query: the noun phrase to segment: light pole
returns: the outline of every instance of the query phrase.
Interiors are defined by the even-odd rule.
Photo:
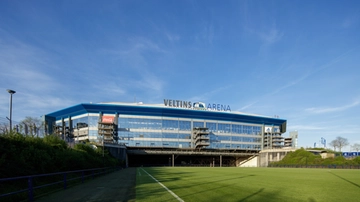
[[[9,110],[9,119],[8,117],[10,124],[10,132],[12,132],[12,95],[16,93],[16,91],[8,89],[7,90],[10,95],[10,102],[9,107],[10,105]]]

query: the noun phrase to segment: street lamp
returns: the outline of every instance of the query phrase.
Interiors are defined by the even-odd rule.
[[[12,132],[12,95],[16,93],[16,91],[8,89],[7,90],[10,95],[10,102],[9,106],[10,104],[9,111],[9,119],[8,117],[10,124],[10,132]]]

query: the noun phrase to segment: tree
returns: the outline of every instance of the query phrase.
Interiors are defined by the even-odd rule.
[[[347,139],[339,136],[337,137],[336,138],[336,139],[330,142],[330,145],[334,147],[334,151],[336,147],[340,149],[339,150],[341,153],[341,149],[346,146],[350,144],[349,143]]]
[[[32,136],[38,135],[39,130],[43,125],[42,121],[38,118],[34,117],[30,117],[26,116],[24,120],[20,121],[22,122],[20,123],[25,125],[25,134],[29,134],[28,133]],[[26,130],[27,127],[27,132]]]
[[[335,149],[333,150],[336,151],[337,146],[338,148],[338,142],[337,144],[336,140],[333,140],[328,144]]]
[[[0,123],[0,134],[6,134],[8,131],[9,125],[5,123]]]
[[[352,145],[352,149],[353,149],[358,152],[360,149],[360,144],[356,143]]]

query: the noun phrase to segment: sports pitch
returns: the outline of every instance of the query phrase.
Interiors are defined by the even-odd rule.
[[[307,201],[316,202],[325,201],[340,201],[353,202],[360,201],[360,170],[340,169],[317,169],[283,168],[202,168],[196,167],[192,168],[188,167],[161,167],[157,168],[138,168],[136,180],[136,201],[215,201],[219,202],[226,201],[289,201]]]

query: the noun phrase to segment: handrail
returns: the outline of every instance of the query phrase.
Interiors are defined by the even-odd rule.
[[[316,165],[310,164],[312,165],[293,164],[286,164],[282,165],[270,165],[267,167],[280,168],[316,168],[323,169],[321,168],[334,169],[360,169],[360,164],[358,165],[338,165],[334,164],[324,165]]]
[[[91,176],[92,178],[96,175],[98,175],[112,171],[121,168],[119,167],[105,167],[101,168],[87,169],[82,170],[68,171],[51,173],[34,175],[22,176],[7,178],[2,178],[0,179],[0,183],[8,182],[17,180],[26,179],[27,179],[27,184],[28,184],[26,189],[21,189],[14,191],[0,194],[0,199],[9,196],[25,192],[28,192],[28,200],[33,202],[34,198],[34,190],[37,189],[50,186],[52,185],[59,184],[63,183],[63,188],[66,189],[67,187],[67,182],[73,181],[74,180],[81,179],[81,183],[83,183],[85,178]],[[63,180],[52,182],[45,184],[37,186],[34,186],[33,179],[36,178],[48,176],[56,176],[59,175],[63,175]],[[78,177],[68,178],[67,177],[68,174],[73,174],[75,173],[81,173],[81,176]],[[85,174],[85,173],[91,173],[86,175]]]

